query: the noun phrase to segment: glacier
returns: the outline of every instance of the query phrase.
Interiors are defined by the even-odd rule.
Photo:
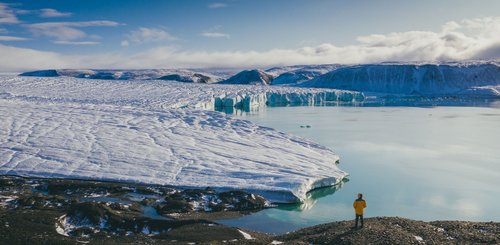
[[[223,107],[278,105],[298,103],[319,103],[325,101],[360,101],[365,98],[362,93],[325,89],[238,85],[197,84],[155,80],[101,80],[66,77],[21,77],[0,75],[0,174],[41,177],[69,178],[132,182],[194,188],[242,189],[259,194],[274,202],[290,202],[305,201],[308,190],[337,184],[349,174],[337,168],[339,157],[331,150],[308,140],[254,124],[213,110],[219,103]]]
[[[364,94],[357,92],[329,89],[299,88],[289,87],[267,86],[228,85],[181,83],[171,81],[153,80],[107,80],[85,79],[66,77],[27,77],[1,76],[0,97],[6,97],[45,101],[106,104],[138,106],[154,109],[166,109],[189,108],[209,110],[232,108],[253,110],[263,106],[308,105],[315,105],[327,102],[360,102],[364,100]]]
[[[2,116],[0,138],[0,173],[25,176],[71,178],[147,183],[194,188],[206,187],[243,189],[257,193],[274,202],[295,202],[305,199],[307,191],[315,188],[337,184],[347,174],[336,167],[339,158],[332,151],[312,142],[267,128],[258,126],[248,121],[234,119],[221,113],[195,110],[178,110],[158,111],[102,105],[36,103],[28,101],[0,99],[0,112]]]

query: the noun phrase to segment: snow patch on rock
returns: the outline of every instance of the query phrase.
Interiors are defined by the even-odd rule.
[[[238,228],[238,232],[243,235],[243,237],[247,240],[253,240],[254,238],[249,234],[239,229]]]

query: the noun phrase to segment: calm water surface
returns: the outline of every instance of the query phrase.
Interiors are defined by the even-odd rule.
[[[480,107],[431,107],[427,108],[413,107],[277,107],[264,109],[256,113],[238,116],[258,124],[307,138],[333,149],[341,158],[340,168],[350,173],[349,180],[339,188],[329,188],[309,193],[313,196],[303,205],[289,205],[266,210],[237,219],[220,221],[222,223],[258,231],[278,234],[317,224],[354,218],[352,204],[358,192],[364,193],[368,205],[365,216],[399,216],[421,220],[447,220],[500,221],[500,135],[500,109]]]

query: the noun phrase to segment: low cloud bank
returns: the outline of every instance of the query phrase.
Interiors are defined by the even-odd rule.
[[[130,55],[110,53],[82,55],[69,55],[10,46],[0,45],[0,71],[18,71],[54,68],[133,68],[138,69],[142,68],[217,67],[243,68],[250,67],[266,67],[280,65],[308,64],[343,63],[369,63],[389,61],[456,61],[472,59],[500,59],[500,17],[485,17],[487,18],[468,19],[458,22],[449,22],[443,25],[440,32],[420,31],[397,32],[385,34],[376,34],[358,37],[356,44],[345,46],[337,46],[333,44],[327,43],[312,47],[304,47],[296,49],[272,49],[264,52],[248,51],[227,51],[219,52],[197,51],[188,51],[170,46],[160,46]]]

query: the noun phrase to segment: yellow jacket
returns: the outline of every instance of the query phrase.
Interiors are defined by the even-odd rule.
[[[361,199],[356,199],[353,204],[354,210],[355,208],[355,213],[358,215],[363,215],[364,211],[365,210],[363,209],[367,207],[365,200]]]

